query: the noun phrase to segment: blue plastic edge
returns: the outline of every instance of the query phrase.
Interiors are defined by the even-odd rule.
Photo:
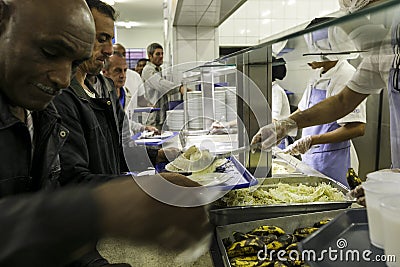
[[[222,190],[226,190],[239,189],[249,187],[258,184],[258,181],[234,156],[231,156],[227,158],[233,163],[236,168],[248,182],[240,183],[235,185],[231,185],[219,186],[217,185],[212,187],[218,188]],[[161,172],[165,170],[165,167],[166,163],[160,163],[156,164],[155,169],[157,172]]]
[[[160,145],[172,138],[179,134],[179,132],[172,132],[174,133],[170,136],[160,141],[156,142],[151,142],[151,141],[140,144],[137,145],[155,146]],[[131,140],[135,140],[134,141],[138,140],[141,135],[140,131],[139,133],[135,134],[136,135],[131,136]],[[150,138],[149,140],[151,140]]]

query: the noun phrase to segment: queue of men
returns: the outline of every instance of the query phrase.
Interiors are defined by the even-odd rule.
[[[2,239],[0,251],[0,266],[112,266],[95,251],[96,240],[104,236],[128,237],[144,244],[154,244],[176,250],[182,250],[208,235],[210,230],[205,207],[183,208],[163,204],[145,193],[130,176],[121,177],[121,150],[123,130],[120,125],[123,120],[122,111],[112,83],[99,74],[106,60],[112,53],[112,40],[115,19],[113,8],[98,0],[10,0],[0,2],[0,45],[5,52],[1,60],[0,97],[2,111],[0,116],[2,159],[0,179],[0,209],[0,235]],[[199,186],[180,175],[163,175],[165,179],[186,186]],[[154,157],[158,160],[165,160],[165,153],[156,150]],[[179,232],[176,242],[171,242],[170,233]],[[130,266],[124,263],[113,266]]]

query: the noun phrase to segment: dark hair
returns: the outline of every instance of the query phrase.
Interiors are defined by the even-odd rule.
[[[307,29],[309,28],[317,25],[334,19],[334,17],[316,17],[318,18],[315,18],[304,28]]]
[[[150,44],[147,48],[147,54],[149,55],[153,55],[156,49],[163,49],[163,47],[158,43],[154,43]]]
[[[286,65],[286,61],[282,58],[278,58],[272,57],[272,81],[274,81],[277,79],[281,80],[285,77],[287,72]]]
[[[146,58],[141,58],[136,62],[138,63],[142,61],[147,62],[150,60]]]
[[[107,16],[113,20],[114,21],[116,21],[118,15],[116,13],[115,9],[111,6],[106,3],[99,0],[86,0],[86,2],[90,9],[96,9],[101,13]]]

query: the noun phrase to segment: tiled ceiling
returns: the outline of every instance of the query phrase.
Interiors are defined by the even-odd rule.
[[[174,23],[174,25],[203,26],[218,26],[230,15],[247,0],[177,0],[177,8]],[[119,15],[116,21],[123,22],[134,21],[138,25],[134,27],[149,28],[163,28],[163,0],[115,0],[114,8],[116,9]]]
[[[216,26],[220,25],[223,21],[245,2],[247,0],[178,0],[177,8],[174,23],[174,25],[185,26]]]

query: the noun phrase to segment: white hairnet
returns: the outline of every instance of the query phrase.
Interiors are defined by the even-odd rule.
[[[305,40],[307,44],[309,52],[312,53],[337,53],[357,50],[353,42],[342,28],[338,26],[329,26],[331,27],[318,30],[304,35]],[[358,53],[350,53],[352,54],[335,55],[337,54],[329,55],[325,56],[330,60],[354,59],[358,57]]]
[[[348,13],[352,13],[364,7],[370,3],[376,1],[374,0],[339,0],[340,9],[345,12]]]

